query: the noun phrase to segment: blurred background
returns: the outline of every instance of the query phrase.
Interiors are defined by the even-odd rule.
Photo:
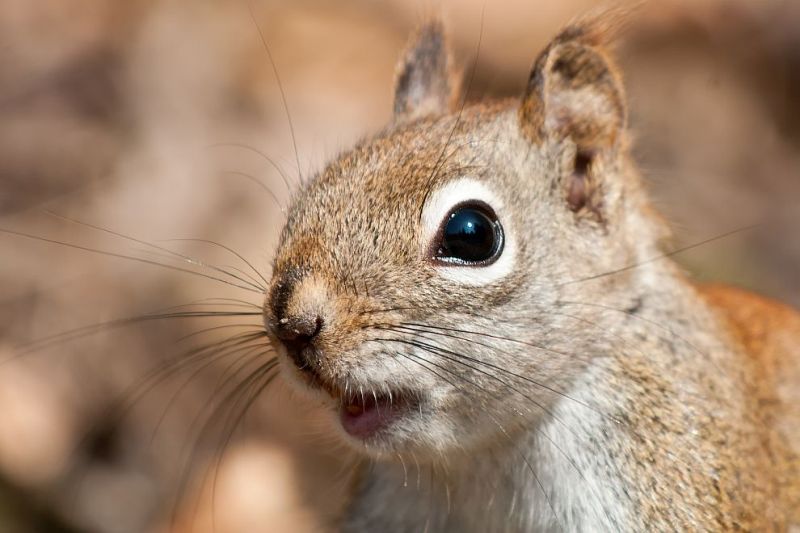
[[[430,13],[444,12],[458,61],[476,73],[468,99],[519,95],[538,50],[572,17],[598,5],[588,0],[420,1],[394,0],[251,0],[253,19],[245,2],[203,0],[1,0],[0,5],[0,228],[48,238],[48,242],[0,234],[0,532],[227,532],[320,531],[338,511],[350,471],[346,453],[323,437],[312,409],[275,383],[259,396],[230,439],[230,423],[249,401],[242,380],[265,359],[257,347],[197,361],[197,349],[257,330],[259,316],[195,317],[121,323],[112,321],[187,304],[181,311],[252,312],[262,299],[258,293],[183,272],[60,245],[55,240],[205,273],[210,271],[154,247],[62,218],[75,219],[226,267],[247,288],[263,283],[244,261],[219,246],[187,239],[210,240],[235,250],[266,277],[289,194],[280,172],[293,184],[298,166],[281,94],[254,20],[268,42],[284,89],[303,177],[312,174],[327,158],[384,125],[390,117],[394,64],[412,28]],[[636,155],[657,204],[675,228],[675,247],[693,244],[761,221],[759,226],[691,249],[676,258],[699,279],[732,282],[800,306],[800,166],[800,3],[794,0],[659,0],[637,14],[619,49],[629,94]],[[99,323],[107,324],[60,337],[56,334]],[[143,381],[155,368],[162,380]],[[191,362],[169,371],[174,360]]]

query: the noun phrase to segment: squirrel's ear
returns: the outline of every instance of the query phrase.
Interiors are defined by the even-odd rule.
[[[592,152],[614,146],[620,137],[626,121],[625,97],[618,71],[605,46],[611,32],[609,27],[595,22],[569,27],[560,33],[541,54],[534,65],[519,112],[520,125],[528,138],[537,143],[547,139],[562,140],[569,138],[583,151]]]
[[[443,26],[440,21],[435,20],[425,24],[417,31],[399,62],[395,84],[394,107],[395,121],[402,122],[433,114],[440,114],[453,110],[459,97],[460,81],[453,69],[451,55],[447,45]]]
[[[605,46],[609,38],[610,26],[596,23],[577,25],[562,31],[536,60],[519,112],[520,127],[525,136],[534,143],[572,141],[575,145],[574,167],[567,171],[564,187],[567,205],[574,212],[602,222],[604,218],[603,184],[595,176],[597,158],[613,152],[620,145],[626,123],[626,112],[624,91],[618,71]]]

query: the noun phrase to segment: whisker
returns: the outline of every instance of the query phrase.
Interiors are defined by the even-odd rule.
[[[258,358],[263,354],[263,349],[271,345],[262,343],[257,345],[245,345],[218,355],[209,358],[201,365],[193,371],[173,393],[170,398],[165,404],[165,407],[154,428],[151,438],[151,445],[155,438],[157,433],[166,418],[168,413],[172,406],[193,380],[205,370],[220,360],[237,355],[237,358],[231,363],[231,367],[245,359]]]
[[[234,328],[246,328],[254,330],[257,332],[266,334],[261,325],[240,323],[238,324],[228,324],[206,328],[190,333],[179,338],[177,342],[181,342],[191,338],[215,331]]]
[[[242,177],[249,180],[257,185],[266,192],[275,203],[282,213],[286,216],[287,210],[275,194],[263,181],[252,175],[241,171],[227,170],[222,173],[224,174]]]
[[[423,328],[419,331],[425,331],[431,334],[436,334],[457,339],[468,340],[457,336],[449,335],[430,330],[438,330],[451,331],[497,339],[532,347],[544,351],[557,355],[579,359],[589,364],[591,361],[581,358],[576,354],[572,354],[552,349],[548,347],[508,337],[482,332],[465,330],[457,328],[450,328],[421,323],[409,322],[400,322],[400,326],[409,328],[416,327]],[[584,319],[567,314],[561,313],[551,312],[551,314],[566,317],[575,320],[581,321],[608,334],[613,335],[627,344],[632,347],[632,343],[627,341],[619,335],[608,331],[598,325]],[[635,318],[651,322],[641,317],[628,313],[623,310],[608,308],[612,310],[625,313]],[[492,346],[475,340],[471,340],[467,341],[493,349],[497,349]],[[562,303],[569,303],[577,305],[589,305],[579,302],[559,302]],[[530,378],[523,376],[515,376],[522,380],[530,381]],[[474,313],[464,312],[465,314],[483,317]],[[659,326],[666,331],[675,334],[670,329]],[[704,355],[699,349],[693,347],[698,354]],[[624,424],[622,420],[614,420],[619,423]],[[387,310],[380,309],[376,312],[382,312]],[[501,371],[505,371],[505,369],[497,368]],[[509,353],[502,350],[499,350],[503,353]],[[375,327],[381,327],[380,324]],[[534,381],[533,384],[539,384]],[[717,365],[712,361],[715,366]]]
[[[172,520],[172,526],[176,526],[178,503],[182,498],[189,480],[190,466],[196,462],[197,455],[200,451],[200,447],[208,436],[214,422],[220,419],[231,419],[226,415],[236,408],[241,398],[246,396],[255,383],[277,367],[277,359],[273,358],[262,364],[236,385],[232,390],[228,391],[211,412],[196,434],[192,448],[184,465],[179,479],[176,504]],[[201,488],[208,475],[208,468],[200,481]],[[197,513],[196,508],[199,503],[199,495],[196,501],[194,517]],[[216,390],[212,397],[218,395]],[[235,377],[236,373],[230,377]]]
[[[251,388],[250,396],[246,398],[243,404],[239,409],[239,414],[232,418],[232,422],[229,422],[221,448],[216,454],[217,459],[214,471],[214,477],[212,481],[211,507],[212,511],[212,527],[216,529],[216,521],[214,511],[216,507],[216,489],[219,470],[227,448],[232,438],[235,431],[240,425],[256,401],[277,376],[277,372],[272,372],[277,365],[277,361],[266,370],[260,373],[259,380],[263,381],[259,384],[255,381],[256,385]]]
[[[279,174],[286,189],[287,193],[291,194],[292,188],[286,175],[282,168],[271,158],[262,151],[248,144],[235,142],[220,142],[208,145],[209,148],[237,148],[249,151],[259,156],[270,165]]]
[[[514,372],[494,364],[484,361],[437,346],[433,346],[437,349],[443,351],[448,355],[463,358],[469,361],[492,369],[501,372],[506,375],[525,381],[572,401],[602,416],[610,416],[600,411],[596,408],[582,401],[572,397],[563,392],[523,375]],[[497,351],[510,355],[509,353],[491,346],[466,339],[460,338],[468,342],[472,342]],[[407,329],[406,332],[411,332],[418,335],[427,333],[432,334],[439,334],[435,332],[427,332],[423,330],[415,329]],[[614,422],[622,424],[623,422],[611,417]],[[440,335],[459,339],[458,337],[440,334]],[[395,330],[394,328],[384,328],[386,329]]]
[[[668,258],[718,240],[759,227],[762,223],[757,223],[738,228],[716,236],[682,247],[676,249],[666,253],[655,256],[645,260],[616,269],[598,274],[560,283],[556,285],[557,287],[594,280],[610,276],[629,271],[644,265]]]
[[[76,244],[52,239],[18,231],[0,228],[0,233],[21,237],[33,240],[57,245],[109,257],[123,259],[153,266],[157,266],[169,270],[189,274],[223,283],[230,286],[260,294],[264,292],[249,286],[240,285],[218,277],[177,266],[160,263],[142,258]]]
[[[447,150],[460,123],[467,102],[467,98],[474,81],[483,38],[485,15],[485,5],[482,10],[478,42],[476,48],[476,53],[473,62],[469,80],[461,100],[460,108],[453,126],[451,129],[429,177],[427,181],[428,185],[428,189],[421,205],[420,209],[424,206],[432,188],[430,185],[434,182],[442,167],[449,157],[445,157]]]
[[[245,0],[248,10],[249,15],[256,29],[268,59],[279,90],[289,129],[295,156],[299,180],[302,185],[303,178],[296,137],[293,122],[290,114],[284,87],[282,83],[270,48],[255,15],[252,4],[249,0]]]
[[[242,305],[258,309],[262,308],[261,306],[245,300],[233,298],[212,297],[214,298],[206,298],[198,300],[192,303],[203,303],[226,302],[233,302],[242,304]]]
[[[601,417],[625,428],[633,436],[643,441],[648,441],[637,429],[624,420],[604,412],[593,406],[581,401],[553,388],[526,377],[497,366],[466,355],[449,350],[437,345],[433,345],[404,339],[395,341],[411,345],[472,369],[504,384],[514,391],[533,403],[549,415],[577,438],[587,442],[584,438],[575,433],[573,429],[549,410],[544,407],[521,391],[513,387],[498,377],[458,360],[460,357],[476,364],[490,367],[502,373],[510,375],[539,386],[574,402],[590,410]],[[690,467],[685,461],[679,461],[684,465]]]
[[[549,353],[577,359],[588,364],[593,360],[583,358],[579,355],[556,350],[540,344],[488,333],[447,327],[415,322],[400,322],[401,325],[410,329],[417,328],[430,331],[431,330],[447,331],[466,334],[506,341],[515,344],[533,348]],[[461,337],[440,333],[443,336],[464,340],[466,340]],[[470,342],[474,342],[480,345],[492,348],[492,346],[481,343],[472,339]]]
[[[164,242],[197,242],[216,246],[232,254],[243,262],[264,282],[264,286],[260,288],[265,289],[269,284],[268,280],[242,255],[226,245],[208,239],[194,238],[182,238],[180,239],[169,239]]]
[[[172,529],[178,517],[177,513],[181,502],[184,498],[185,490],[187,489],[193,465],[198,462],[197,457],[214,424],[239,397],[242,391],[246,391],[259,374],[259,369],[272,365],[272,359],[261,365],[225,394],[218,404],[212,408],[210,413],[193,438],[193,443],[189,449],[189,439],[185,444],[181,453],[188,452],[178,477],[172,519]],[[207,476],[207,469],[199,483],[200,490],[194,505],[195,509],[193,514],[196,518],[198,504],[202,496],[202,486]],[[215,397],[223,391],[223,386],[218,386],[211,394],[208,404],[212,404]],[[195,427],[205,411],[201,408],[193,419],[190,427]],[[247,366],[230,375],[231,379]],[[227,378],[226,383],[231,380]]]
[[[113,230],[75,219],[70,218],[48,210],[44,211],[49,215],[77,225],[85,227],[152,248],[160,251],[194,265],[211,269],[215,271],[229,276],[243,283],[250,285],[255,289],[264,290],[264,288],[257,283],[252,283],[221,268],[207,263],[203,261],[169,249],[165,247],[136,238]],[[240,259],[244,260],[240,255],[236,254]],[[227,249],[233,253],[231,249]]]
[[[238,273],[241,277],[237,277],[233,278],[248,284],[254,288],[256,288],[261,292],[266,291],[259,281],[251,274],[238,267],[231,265],[213,265],[221,272],[233,277],[232,271]],[[177,260],[173,255],[146,248],[136,249],[136,250],[147,257],[162,259]],[[212,268],[210,264],[207,268]],[[198,265],[202,267],[207,265]]]
[[[475,382],[464,377],[447,368],[415,355],[396,352],[400,355],[416,360],[418,359],[436,367],[457,377],[481,390],[486,393],[496,397],[496,396]],[[526,464],[543,494],[550,507],[556,522],[560,524],[560,520],[545,489],[528,459],[518,450],[516,450]],[[506,431],[496,418],[487,411],[486,413],[492,420],[499,427],[510,443],[512,442]],[[545,433],[537,429],[537,432],[549,439],[557,449],[561,449]],[[445,381],[460,389],[457,385],[445,378]],[[425,365],[419,361],[415,361],[419,364],[425,368]],[[441,378],[443,376],[433,372]],[[385,339],[392,342],[392,339]],[[578,469],[579,475],[582,475]]]
[[[130,393],[125,393],[123,397],[129,396],[127,401],[136,397],[133,393],[140,387],[148,385],[146,389],[138,394],[139,399],[155,387],[180,371],[185,367],[209,357],[213,357],[217,355],[241,348],[264,337],[262,333],[242,333],[218,342],[208,345],[191,349],[186,352],[180,357],[173,359],[149,372],[129,389]]]
[[[173,319],[186,319],[190,318],[260,316],[262,312],[202,311],[188,311],[184,312],[148,314],[138,316],[112,320],[77,328],[47,336],[21,345],[16,348],[16,353],[1,361],[0,365],[5,364],[31,352],[43,349],[57,342],[69,342],[108,329],[113,329],[150,321]]]
[[[477,367],[464,362],[463,360],[474,362],[481,364],[478,360],[446,349],[440,346],[406,339],[380,339],[413,346],[475,371],[504,385],[530,402],[557,421],[566,429],[572,433],[576,438],[580,438],[571,428],[551,411],[522,391],[496,375]],[[608,416],[592,408],[588,406],[591,409],[601,415]],[[560,394],[566,398],[571,399],[568,395]],[[582,405],[580,401],[572,399]]]
[[[187,351],[182,355],[169,360],[148,371],[124,390],[98,420],[120,420],[148,393],[184,368],[208,358],[229,353],[259,339],[261,335],[243,333],[205,346],[193,348]],[[89,437],[100,423],[97,423],[79,443],[75,452],[84,446]]]

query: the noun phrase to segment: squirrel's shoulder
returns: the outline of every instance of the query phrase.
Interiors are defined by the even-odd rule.
[[[747,352],[757,358],[772,360],[776,365],[798,357],[796,352],[800,342],[800,312],[782,302],[735,287],[721,284],[697,285],[699,293],[723,318],[731,333],[740,341]],[[795,349],[788,354],[790,347]]]
[[[776,469],[781,479],[779,483],[785,487],[781,492],[789,499],[786,509],[794,509],[790,521],[800,525],[800,312],[786,304],[742,289],[719,284],[697,286],[701,296],[718,314],[733,338],[740,343],[749,360],[743,364],[756,374],[757,400],[762,410],[763,419],[767,427],[764,437],[772,441],[775,453]]]

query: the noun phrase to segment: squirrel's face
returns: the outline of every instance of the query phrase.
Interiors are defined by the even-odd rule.
[[[439,25],[424,28],[401,64],[395,103],[395,125],[333,162],[297,195],[283,232],[264,309],[266,325],[282,351],[286,376],[328,404],[344,439],[375,454],[402,452],[424,457],[476,446],[488,440],[502,439],[544,413],[584,368],[592,353],[575,353],[576,337],[593,337],[556,310],[560,299],[577,289],[568,282],[618,263],[631,253],[617,233],[636,198],[636,186],[627,179],[621,138],[624,121],[621,91],[615,73],[590,33],[559,36],[537,61],[528,90],[521,102],[453,109],[454,91]]]

